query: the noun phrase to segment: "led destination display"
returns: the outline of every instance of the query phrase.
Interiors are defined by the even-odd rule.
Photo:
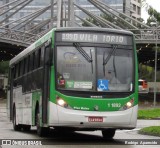
[[[127,45],[131,45],[131,40],[132,38],[128,36],[113,34],[96,33],[95,34],[93,33],[76,32],[66,32],[64,33],[57,33],[57,41],[68,42],[84,42],[101,43],[116,44]]]

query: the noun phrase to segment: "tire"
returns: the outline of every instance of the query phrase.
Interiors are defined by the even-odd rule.
[[[49,127],[41,127],[40,124],[40,117],[39,110],[36,114],[36,122],[37,132],[38,136],[43,137],[44,137],[48,136],[49,132]]]
[[[31,125],[22,125],[23,130],[26,131],[30,131],[31,127]]]
[[[20,131],[21,129],[21,125],[17,124],[19,125],[16,125],[16,108],[14,106],[13,113],[13,129],[16,131]]]
[[[117,130],[113,129],[104,129],[106,130],[102,130],[102,134],[104,139],[109,139],[107,140],[112,139],[113,139],[114,135],[115,135],[115,131]]]

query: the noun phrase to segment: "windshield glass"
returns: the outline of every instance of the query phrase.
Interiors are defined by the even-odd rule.
[[[132,91],[133,85],[133,74],[133,59],[132,61],[133,54],[133,50],[121,49],[117,47],[109,48],[99,48],[101,47],[97,48],[97,72],[98,74],[97,79],[98,83],[97,88],[98,91],[112,91],[116,92],[123,91]]]
[[[93,47],[83,47],[83,49],[88,57],[92,57],[93,62],[89,62],[85,57],[85,56],[78,51],[76,47],[63,46],[59,46],[58,48],[57,46],[57,72],[58,88],[72,89],[77,90],[82,90],[86,91],[89,90],[93,90],[95,85],[94,82],[95,77],[95,73],[93,70],[93,66],[95,70],[95,48]]]
[[[133,87],[133,50],[126,48],[121,48],[117,46],[105,47],[83,47],[79,45],[80,50],[75,46],[58,46],[57,49],[57,88],[62,89],[69,90],[88,91],[111,92],[127,92],[132,91]]]

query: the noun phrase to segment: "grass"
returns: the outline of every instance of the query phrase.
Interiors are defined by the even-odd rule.
[[[155,136],[159,136],[160,138],[160,126],[153,126],[149,127],[146,127],[140,130],[139,133],[140,134],[148,135]]]
[[[146,110],[139,110],[138,113],[138,119],[151,119],[160,118],[160,109],[148,109]]]

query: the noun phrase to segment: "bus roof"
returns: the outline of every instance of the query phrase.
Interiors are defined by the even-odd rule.
[[[52,35],[55,30],[56,32],[63,31],[83,31],[81,30],[88,31],[103,32],[105,32],[116,33],[129,35],[133,35],[133,33],[129,31],[124,30],[120,30],[107,28],[91,27],[64,27],[60,28],[54,28],[47,33],[43,36],[28,47],[24,50],[21,52],[10,61],[10,65],[14,64],[14,63],[23,57],[27,54],[31,52],[32,50],[41,45],[48,40],[52,38]]]
[[[56,31],[72,31],[77,30],[78,31],[82,31],[82,28],[83,28],[84,31],[88,31],[103,32],[118,33],[122,34],[120,33],[125,34],[132,35],[134,34],[130,31],[122,30],[107,28],[93,27],[62,27],[64,28],[57,28]]]
[[[52,34],[55,29],[55,28],[51,30],[39,39],[25,49],[12,59],[11,60],[9,64],[11,65],[15,63],[17,61],[23,57],[27,54],[31,52],[32,50],[41,45],[52,37]]]

